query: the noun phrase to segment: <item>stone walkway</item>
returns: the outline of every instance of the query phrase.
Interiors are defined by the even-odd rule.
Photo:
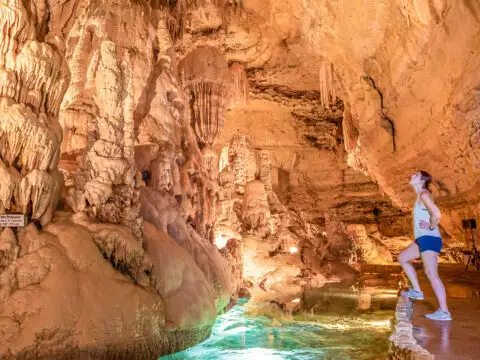
[[[441,264],[439,270],[440,275],[446,287],[449,308],[453,318],[452,322],[432,321],[425,318],[424,314],[432,312],[437,309],[438,305],[432,289],[422,269],[417,270],[423,291],[425,295],[425,300],[415,302],[412,322],[413,326],[413,334],[418,344],[435,356],[436,360],[453,359],[457,360],[480,359],[480,272],[476,272],[470,265],[469,271],[465,273],[465,266]]]

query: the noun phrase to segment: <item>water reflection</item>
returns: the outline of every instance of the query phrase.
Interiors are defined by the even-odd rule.
[[[394,310],[396,305],[398,289],[386,288],[363,287],[359,285],[353,285],[347,288],[340,283],[332,283],[318,289],[309,289],[304,292],[302,309],[314,313],[335,313],[341,315],[345,315],[354,313],[358,311],[375,310]]]
[[[442,322],[436,321],[435,326],[440,329],[440,337],[441,341],[440,344],[440,348],[442,352],[447,352],[448,349],[450,349],[450,340],[449,342],[450,336],[451,323],[450,321],[446,321]]]
[[[450,347],[451,321],[431,321],[429,324],[430,332],[425,327],[419,326],[414,326],[414,335],[419,345],[426,348],[428,343],[430,339],[432,339],[439,353],[450,353],[451,347]]]
[[[213,360],[270,359],[306,360],[321,359],[353,359],[362,360],[385,359],[388,349],[388,337],[390,333],[390,320],[393,316],[393,308],[396,297],[396,291],[385,289],[367,290],[356,287],[346,287],[339,284],[328,284],[325,288],[306,291],[299,297],[300,301],[293,302],[303,309],[285,316],[280,312],[258,313],[254,314],[247,312],[253,305],[245,306],[246,301],[242,300],[228,312],[217,319],[210,338],[203,343],[186,351],[161,358],[163,360],[209,359]]]

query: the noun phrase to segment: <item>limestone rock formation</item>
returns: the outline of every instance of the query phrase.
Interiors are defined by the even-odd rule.
[[[20,250],[17,244],[17,241],[14,232],[9,228],[4,228],[0,234],[0,250],[1,254],[0,261],[0,271],[2,271],[7,267],[15,260],[17,259],[19,251]]]
[[[360,224],[350,224],[347,226],[347,230],[351,235],[355,244],[358,249],[360,260],[362,260],[370,263],[383,264],[387,264],[393,261],[392,255],[388,248],[379,240],[368,236],[365,226]]]
[[[290,0],[279,6],[275,3],[258,4],[252,1],[243,2],[243,10],[228,16],[228,33],[222,33],[220,24],[204,19],[203,24],[191,29],[175,47],[182,56],[201,44],[217,45],[224,50],[227,61],[244,64],[249,80],[251,94],[266,100],[278,99],[282,104],[303,102],[315,98],[326,106],[335,104],[334,97],[343,101],[343,119],[339,119],[343,129],[343,137],[349,166],[369,176],[394,203],[404,209],[410,207],[412,196],[407,184],[411,173],[419,169],[427,169],[438,179],[434,190],[442,209],[450,215],[442,219],[443,226],[456,238],[463,237],[459,219],[474,215],[478,201],[475,181],[469,181],[477,178],[475,155],[478,143],[475,117],[477,80],[473,70],[478,64],[475,42],[478,34],[479,6],[462,1],[455,1],[449,6],[440,2],[430,6],[424,1],[407,2],[391,1],[382,4],[341,1],[332,6],[325,0],[296,1]],[[323,147],[324,141],[318,141],[322,131],[307,134],[309,141]],[[332,129],[331,135],[338,137],[331,126],[322,125],[323,129]],[[459,213],[461,208],[468,210],[469,215]],[[465,175],[455,181],[457,172]],[[354,25],[350,19],[360,19]],[[450,53],[456,54],[448,61]],[[457,220],[449,221],[451,215]]]
[[[0,64],[0,107],[1,111],[0,126],[0,175],[2,180],[0,187],[0,213],[17,212],[27,214],[30,220],[37,220],[43,225],[49,222],[58,199],[62,181],[57,169],[62,133],[58,120],[59,107],[70,80],[70,75],[65,58],[65,45],[61,34],[51,33],[47,36],[39,29],[45,24],[43,19],[37,25],[34,18],[29,17],[29,13],[21,1],[4,1],[0,6],[0,21],[2,25]]]
[[[215,284],[213,297],[215,306],[220,312],[230,301],[230,297],[233,293],[233,283],[234,279],[227,269],[227,264],[222,257],[215,246],[197,234],[192,227],[186,224],[180,213],[178,204],[169,201],[168,196],[155,191],[149,187],[146,187],[141,189],[141,203],[142,201],[141,215],[145,220],[150,222],[160,231],[167,234],[189,254],[193,260],[202,271],[211,284]]]
[[[190,122],[196,134],[199,144],[212,144],[215,139],[221,132],[225,118],[226,109],[229,102],[232,90],[232,78],[226,61],[220,51],[213,47],[203,46],[197,48],[180,61],[178,66],[180,78],[185,91],[186,101],[189,105],[190,113]]]
[[[35,1],[27,11],[20,2],[10,1],[0,6],[7,33],[15,40],[4,39],[6,73],[19,70],[19,74],[4,77],[5,88],[21,90],[22,95],[8,90],[1,100],[5,117],[0,122],[2,141],[2,184],[0,188],[2,211],[21,211],[46,226],[61,193],[61,177],[65,176],[67,187],[61,205],[77,214],[59,214],[54,223],[39,230],[33,224],[16,234],[8,229],[1,231],[0,276],[1,280],[0,303],[1,325],[0,357],[49,358],[115,357],[152,358],[188,347],[208,336],[216,314],[224,309],[239,290],[238,279],[232,280],[227,268],[237,266],[242,253],[233,250],[224,256],[205,238],[212,233],[214,211],[212,182],[189,121],[176,75],[165,12],[149,8],[146,3],[124,5],[115,1],[86,3],[72,2],[73,9],[63,9],[65,15],[78,12],[68,24],[57,18],[57,9],[42,9],[52,17],[43,16]],[[145,236],[142,240],[139,196],[142,177],[149,189],[164,197],[167,210],[178,211],[176,222],[163,224],[158,213],[150,219],[159,229],[147,222]],[[57,121],[62,100],[61,123],[66,136],[60,157],[61,128]],[[139,33],[118,37],[119,26],[129,27]],[[53,23],[44,26],[29,19],[33,13]],[[49,29],[68,38],[64,47],[60,36],[44,35]],[[12,83],[12,79],[22,79],[21,87]],[[185,296],[190,300],[182,305],[178,300]],[[56,170],[61,156],[62,174]],[[170,232],[182,246],[167,236]],[[72,74],[68,90],[69,66]],[[194,225],[202,237],[187,222]]]
[[[474,70],[480,62],[477,51],[480,7],[477,3],[455,1],[451,3],[418,1],[409,2],[365,3],[341,1],[334,7],[328,6],[327,1],[309,1],[304,8],[302,31],[312,51],[326,57],[334,65],[342,91],[338,95],[349,106],[346,115],[348,138],[357,144],[350,142],[347,149],[353,166],[368,172],[379,184],[383,191],[397,204],[403,207],[410,207],[413,196],[407,185],[409,176],[416,170],[423,169],[430,172],[436,179],[435,193],[443,211],[450,215],[443,217],[442,224],[451,235],[462,237],[458,220],[467,208],[470,215],[477,206],[477,172],[478,143],[475,139],[476,125],[475,114],[478,110],[478,77]],[[353,25],[347,20],[351,14],[360,20]],[[450,216],[457,218],[451,223]]]
[[[166,234],[157,229],[153,224],[145,223],[145,247],[146,251],[157,265],[152,273],[155,278],[155,287],[162,297],[167,314],[166,320],[169,327],[173,328],[210,327],[216,316],[216,309],[211,284],[194,261],[185,250]]]
[[[245,185],[245,193],[242,210],[242,223],[243,227],[246,232],[250,231],[259,236],[264,237],[270,234],[271,230],[269,225],[270,211],[267,200],[264,184],[260,181],[251,181]]]
[[[218,141],[218,148],[225,143],[222,153],[229,154],[221,161],[220,168],[224,167],[219,178],[220,184],[226,183],[222,176],[230,171],[235,175],[230,182],[237,182],[237,204],[245,200],[242,185],[250,181],[262,181],[268,202],[267,208],[271,218],[269,224],[274,234],[279,230],[284,219],[282,206],[287,206],[302,216],[307,227],[318,227],[318,235],[326,232],[329,243],[334,247],[350,246],[353,241],[347,229],[349,224],[370,224],[387,237],[405,235],[410,231],[411,218],[399,209],[392,207],[388,200],[382,196],[377,186],[367,177],[348,168],[346,154],[342,148],[341,118],[343,114],[340,103],[329,110],[322,109],[317,96],[315,102],[303,99],[302,106],[290,107],[289,103],[278,105],[286,97],[281,93],[272,93],[276,96],[267,100],[250,100],[249,109],[235,109],[231,111],[232,122],[227,122],[224,132]],[[334,131],[326,134],[321,147],[318,138],[313,144],[308,138],[306,134],[310,127],[319,128],[323,122],[333,127]],[[248,128],[261,122],[265,125],[257,125],[257,131],[246,136],[238,134],[238,127]],[[332,259],[347,261],[351,255],[340,256],[340,249]],[[232,210],[234,202],[225,200],[218,201],[229,205]],[[225,191],[221,194],[235,194],[235,189],[231,189],[229,193]],[[362,261],[368,262],[374,259],[366,257]],[[349,249],[350,255],[357,250]],[[318,129],[311,132],[321,134]],[[302,146],[298,145],[299,138],[302,142]],[[299,117],[300,113],[307,115]]]
[[[26,228],[0,229],[0,358],[152,358],[193,345],[207,337],[216,315],[229,307],[241,293],[251,292],[253,302],[289,303],[307,289],[324,286],[327,281],[356,280],[358,263],[390,263],[412,239],[410,206],[414,196],[407,184],[410,173],[423,168],[435,177],[433,191],[443,213],[441,224],[446,250],[442,261],[458,261],[458,249],[466,244],[460,220],[477,216],[480,202],[478,181],[480,150],[478,51],[480,5],[471,1],[403,1],[298,0],[266,1],[187,0],[89,1],[80,0],[42,1],[4,0],[0,6],[0,213],[23,213],[30,221]],[[56,207],[66,209],[51,220]]]
[[[131,358],[152,358],[190,346],[207,336],[215,318],[216,311],[212,293],[213,287],[186,252],[167,236],[159,232],[150,224],[146,224],[146,248],[145,252],[126,226],[95,223],[84,215],[61,213],[40,233],[32,224],[18,235],[19,258],[13,258],[0,275],[0,306],[2,337],[0,352],[3,356],[43,359],[69,358],[78,359],[87,357],[108,358],[127,356]],[[188,299],[187,311],[178,311],[179,299]],[[12,236],[7,228],[1,233],[2,240]]]
[[[79,83],[72,84],[72,91],[80,92],[68,98],[64,105],[67,110],[63,113],[64,122],[74,124],[75,114],[72,110],[77,102],[84,101],[92,103],[92,117],[87,120],[88,132],[83,156],[80,161],[75,187],[69,189],[69,204],[74,211],[86,211],[93,217],[103,221],[128,225],[137,237],[141,237],[141,220],[138,216],[139,206],[138,198],[140,179],[136,172],[134,156],[134,90],[130,63],[128,58],[123,60],[119,57],[116,44],[104,39],[93,53],[84,82],[84,89],[79,88]],[[73,57],[72,67],[80,67],[79,61],[86,61],[79,56],[89,56],[85,52]],[[83,49],[86,38],[91,35],[84,31],[79,41],[80,53]]]

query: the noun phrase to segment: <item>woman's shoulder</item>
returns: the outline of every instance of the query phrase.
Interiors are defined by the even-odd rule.
[[[425,202],[425,200],[429,201],[427,200],[433,201],[433,197],[431,192],[427,189],[423,189],[418,195],[418,198],[423,202]]]

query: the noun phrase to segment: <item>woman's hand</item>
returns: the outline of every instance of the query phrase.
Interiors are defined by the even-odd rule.
[[[421,229],[430,230],[430,223],[426,221],[422,220],[420,220],[419,225],[419,226]]]

